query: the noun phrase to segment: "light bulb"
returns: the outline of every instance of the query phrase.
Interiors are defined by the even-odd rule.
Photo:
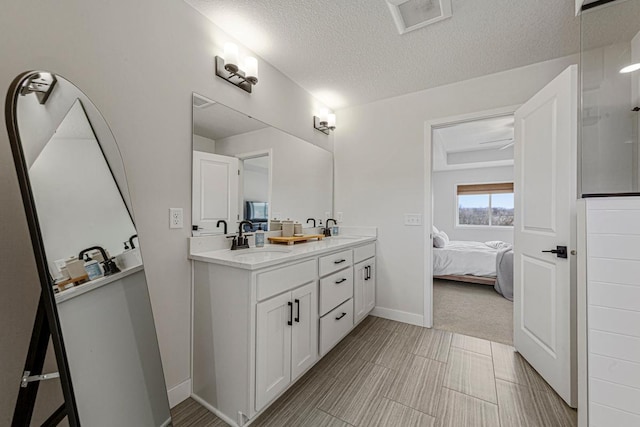
[[[255,85],[258,80],[258,62],[256,58],[252,57],[247,57],[245,60],[244,70],[246,78],[250,83]]]
[[[335,129],[336,125],[336,115],[334,114],[328,114],[327,121],[328,122],[327,126],[332,129]]]
[[[239,57],[238,56],[238,48],[235,44],[231,43],[226,43],[224,46],[224,53],[225,69],[230,72],[237,72],[238,70]]]

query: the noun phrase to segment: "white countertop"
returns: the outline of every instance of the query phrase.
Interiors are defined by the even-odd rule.
[[[136,272],[143,270],[143,266],[141,263],[140,265],[132,267],[106,277],[104,276],[84,283],[80,285],[74,286],[56,294],[55,295],[56,304],[59,304],[70,299],[91,291],[128,276]]]
[[[356,236],[340,235],[325,238],[319,241],[313,241],[298,243],[294,245],[272,244],[265,244],[263,248],[238,249],[233,251],[229,249],[199,252],[190,254],[188,259],[249,270],[255,270],[323,254],[337,251],[366,243],[376,241],[376,236]]]

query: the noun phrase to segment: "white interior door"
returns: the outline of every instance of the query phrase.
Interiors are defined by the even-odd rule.
[[[193,151],[193,190],[192,225],[199,227],[199,231],[215,233],[222,233],[222,229],[216,227],[217,220],[225,220],[229,226],[229,231],[233,230],[238,218],[238,159],[234,157],[223,156],[199,151]]]
[[[568,404],[575,407],[577,398],[576,387],[575,321],[573,300],[575,285],[575,255],[564,258],[545,251],[566,245],[568,253],[575,248],[575,213],[577,170],[577,67],[572,65],[515,112],[515,199],[514,272],[514,344],[516,349],[541,375]]]

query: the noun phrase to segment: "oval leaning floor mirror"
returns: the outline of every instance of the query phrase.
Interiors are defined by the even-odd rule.
[[[116,141],[101,113],[82,91],[63,77],[47,72],[28,72],[14,79],[6,100],[6,121],[42,290],[28,354],[13,419],[13,426],[26,426],[30,424],[39,381],[59,377],[65,401],[45,424],[56,425],[65,419],[72,426],[170,426],[171,419],[155,326],[137,234],[133,219],[124,167]],[[59,373],[42,373],[42,367],[50,337],[53,344]]]

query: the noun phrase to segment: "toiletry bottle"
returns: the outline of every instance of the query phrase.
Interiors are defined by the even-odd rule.
[[[262,229],[262,224],[259,224],[259,228],[258,229],[255,233],[255,247],[260,248],[264,247],[264,243],[265,239],[264,231]]]
[[[93,280],[102,276],[103,274],[98,261],[91,259],[86,253],[85,255],[84,264],[84,268],[88,275],[89,280]]]

